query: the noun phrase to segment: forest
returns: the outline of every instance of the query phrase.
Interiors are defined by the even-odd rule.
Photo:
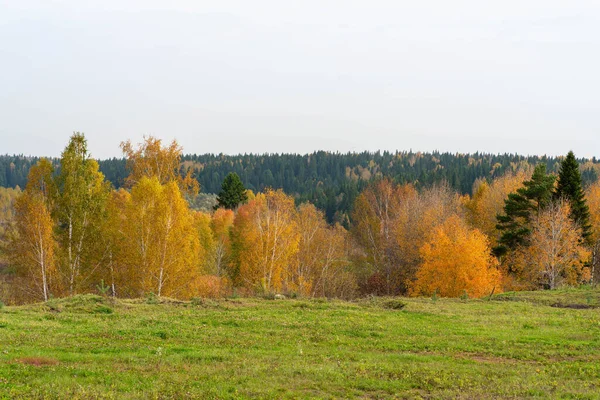
[[[141,143],[122,142],[123,159],[99,161],[91,158],[84,134],[74,133],[59,159],[4,156],[0,161],[2,184],[9,187],[0,189],[2,264],[0,272],[0,300],[11,305],[87,293],[123,298],[154,296],[181,299],[236,296],[261,296],[320,297],[350,299],[370,295],[481,298],[505,291],[547,289],[598,282],[598,250],[600,246],[600,186],[597,160],[577,160],[572,152],[560,158],[537,157],[403,153],[336,154],[321,152],[305,155],[184,156],[178,142],[166,143],[149,136]],[[200,191],[219,194],[202,207],[195,207]]]
[[[192,175],[198,182],[201,193],[191,206],[205,211],[211,208],[214,194],[220,192],[222,180],[230,173],[237,173],[245,187],[255,192],[261,192],[268,188],[279,189],[294,197],[297,204],[308,201],[324,212],[329,223],[338,222],[348,228],[351,209],[357,196],[373,179],[387,177],[400,184],[409,183],[418,188],[430,187],[435,184],[445,183],[461,194],[471,194],[474,184],[479,180],[497,178],[521,165],[545,164],[548,172],[557,173],[561,160],[555,157],[537,156],[522,156],[514,154],[493,155],[480,153],[468,154],[405,152],[387,152],[337,153],[320,151],[305,155],[289,154],[246,154],[242,155],[182,154],[181,159],[183,169],[192,169]],[[39,158],[20,155],[0,155],[0,187],[15,188],[25,188],[30,167],[38,162]],[[128,175],[125,158],[98,160],[100,170],[108,181],[117,189],[123,186]],[[594,158],[590,160],[579,159],[584,187],[598,180],[600,163]],[[57,169],[60,165],[60,159],[49,159]]]

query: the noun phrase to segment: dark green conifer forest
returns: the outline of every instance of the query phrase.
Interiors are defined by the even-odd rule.
[[[370,181],[382,177],[388,177],[398,183],[412,183],[419,188],[446,181],[453,189],[465,194],[471,193],[473,184],[479,179],[493,179],[525,163],[545,165],[548,172],[558,174],[561,158],[541,156],[522,156],[514,154],[497,155],[480,153],[470,154],[441,153],[437,152],[427,153],[409,151],[387,152],[335,153],[319,151],[309,154],[251,154],[235,155],[213,154],[187,154],[182,159],[184,169],[193,168],[195,177],[199,182],[202,194],[218,194],[226,176],[232,172],[237,174],[246,188],[258,193],[266,188],[282,189],[295,197],[297,202],[310,201],[324,211],[329,222],[347,223],[354,200]],[[28,171],[40,158],[21,155],[0,155],[0,187],[25,187]],[[100,169],[115,188],[121,187],[127,174],[124,158],[113,158],[99,161]],[[594,158],[576,160],[583,165],[581,177],[584,187],[597,180],[599,162]],[[58,167],[58,159],[53,161]]]

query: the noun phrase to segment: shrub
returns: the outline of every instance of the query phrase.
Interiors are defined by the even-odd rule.
[[[99,285],[96,285],[96,289],[98,290],[99,294],[103,296],[104,297],[108,297],[110,286],[106,285],[103,279],[101,282]]]
[[[275,293],[269,292],[262,295],[262,298],[268,300],[275,300]]]
[[[111,314],[113,313],[113,309],[110,307],[103,305],[97,305],[93,312],[99,314]]]
[[[436,288],[432,296],[432,299],[435,303],[438,299],[438,291]]]
[[[219,303],[216,301],[208,299],[196,297],[191,299],[191,304],[194,306],[199,306],[207,308],[208,307],[219,307]]]
[[[151,292],[146,295],[146,304],[159,304],[159,299],[157,295],[152,292]]]
[[[406,305],[406,303],[400,300],[396,299],[386,300],[382,305],[382,307],[388,309],[399,310],[403,309]]]

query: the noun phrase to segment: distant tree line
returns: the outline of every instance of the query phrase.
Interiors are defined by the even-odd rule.
[[[514,154],[495,155],[482,153],[468,154],[441,153],[437,152],[427,153],[409,151],[391,152],[334,153],[320,151],[309,154],[246,154],[240,155],[192,154],[182,155],[182,170],[192,170],[192,175],[199,183],[201,192],[205,194],[218,194],[226,176],[230,173],[236,173],[246,188],[258,193],[268,188],[279,189],[294,197],[297,204],[308,201],[324,212],[328,223],[338,222],[348,227],[352,206],[359,193],[377,178],[387,177],[397,184],[411,183],[417,188],[423,188],[444,182],[452,189],[462,194],[471,194],[473,185],[481,179],[490,181],[522,166],[544,164],[548,173],[558,173],[560,158],[541,156],[522,156]],[[0,155],[0,187],[25,187],[30,167],[38,162],[39,158],[20,155]],[[98,161],[99,169],[115,188],[123,187],[128,173],[124,157]],[[599,160],[593,159],[577,159],[582,168],[582,179],[584,188],[597,181],[600,168]],[[59,168],[59,159],[51,159],[54,165]]]

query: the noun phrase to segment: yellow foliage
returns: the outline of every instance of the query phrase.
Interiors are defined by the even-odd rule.
[[[500,284],[500,274],[496,267],[496,261],[490,254],[490,248],[487,238],[478,230],[469,228],[458,216],[452,216],[432,231],[427,240],[420,250],[423,262],[416,274],[416,280],[412,282],[410,291],[411,295],[430,295],[437,290],[438,295],[445,297],[458,297],[466,293],[471,297],[481,297],[491,293],[494,288],[498,291]]]
[[[342,296],[347,292],[353,292],[356,288],[356,283],[348,279],[345,269],[348,265],[347,248],[347,231],[338,225],[331,227],[327,223],[323,212],[318,210],[315,206],[309,203],[304,203],[299,207],[297,215],[297,225],[300,235],[299,250],[289,271],[288,290],[304,296]],[[345,279],[343,285],[348,287],[341,288],[340,279]]]
[[[25,280],[20,287],[24,298],[47,301],[51,294],[57,294],[60,288],[58,281],[55,252],[56,254],[57,244],[54,237],[54,222],[49,208],[50,200],[46,183],[52,173],[52,165],[46,160],[42,159],[38,164],[32,167],[28,176],[28,183],[25,190],[17,199],[14,206],[15,218],[15,231],[11,241],[10,252],[19,274]]]
[[[209,214],[201,212],[193,212],[194,222],[196,229],[196,233],[198,237],[200,246],[198,248],[198,252],[197,256],[201,273],[206,274],[212,274],[216,271],[213,270],[214,266],[214,256],[216,244],[211,227],[211,217]]]
[[[11,250],[20,275],[25,277],[27,283],[25,287],[20,288],[26,292],[26,298],[47,301],[53,289],[57,289],[56,282],[56,270],[55,257],[56,243],[53,236],[54,223],[43,196],[38,193],[26,191],[17,199],[15,206],[16,216],[16,227],[17,235],[12,242]]]
[[[540,284],[553,290],[559,283],[574,284],[581,283],[584,272],[585,263],[589,260],[590,252],[581,243],[581,228],[574,224],[570,218],[570,208],[568,202],[558,201],[551,204],[536,217],[532,224],[532,232],[530,240],[530,246],[522,250],[526,255],[526,269],[523,274],[529,282]]]
[[[289,273],[288,269],[298,251],[299,236],[296,225],[294,199],[281,191],[268,190],[265,194],[258,194],[255,199],[240,207],[236,216],[232,230],[234,259],[234,267],[231,273],[238,284],[250,289],[268,292],[286,290],[289,279]]]
[[[193,167],[188,168],[185,177],[180,174],[181,164],[182,147],[178,145],[177,141],[173,140],[169,146],[163,147],[161,140],[152,136],[144,137],[144,142],[139,144],[136,149],[129,140],[121,143],[121,148],[127,159],[127,167],[131,172],[127,179],[127,183],[132,187],[144,177],[149,178],[156,177],[161,184],[166,184],[170,182],[176,182],[182,191],[195,195],[199,192],[199,183],[192,177]]]
[[[505,201],[509,194],[514,192],[522,186],[524,181],[531,175],[530,168],[522,168],[515,172],[509,172],[489,183],[484,180],[477,181],[474,186],[472,198],[465,203],[471,224],[489,237],[492,247],[496,245],[499,234],[496,228],[497,222],[496,216],[503,213]]]
[[[230,254],[231,250],[230,241],[230,232],[233,225],[235,215],[233,211],[225,208],[219,208],[213,214],[210,225],[214,241],[214,245],[211,260],[211,270],[218,276],[223,276],[226,268],[230,260]]]
[[[191,282],[198,273],[199,239],[193,216],[176,183],[172,182],[162,185],[156,177],[143,177],[132,189],[130,198],[126,206],[123,230],[126,238],[122,264],[124,266],[126,279],[120,283],[127,288],[126,292],[131,295],[140,296],[151,291],[160,296],[187,298],[194,296]]]
[[[0,187],[0,241],[2,240],[8,228],[14,220],[14,205],[16,200],[21,193],[20,187],[14,188],[16,189]]]

